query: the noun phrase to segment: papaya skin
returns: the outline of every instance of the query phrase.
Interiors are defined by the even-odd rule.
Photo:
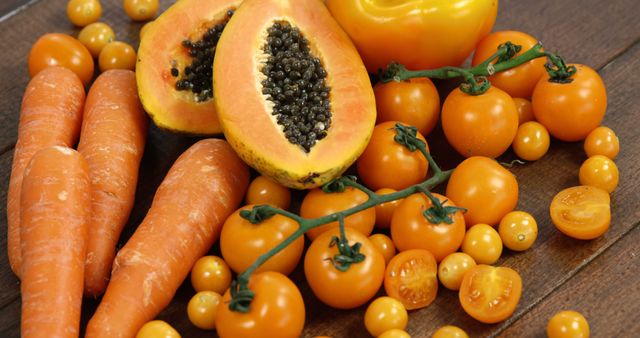
[[[376,118],[375,99],[366,68],[350,39],[331,16],[322,0],[251,0],[245,2],[235,13],[227,25],[218,44],[214,67],[214,93],[216,108],[226,139],[243,160],[262,174],[288,187],[300,189],[307,189],[319,186],[342,174],[364,150],[371,136]],[[277,21],[286,21],[299,29],[308,42],[312,54],[320,58],[327,73],[326,84],[331,89],[330,98],[332,115],[331,126],[326,137],[315,144],[307,154],[301,147],[289,142],[271,114],[273,105],[262,92],[261,81],[266,78],[260,71],[262,64],[267,56],[263,51],[268,29]]]
[[[226,19],[226,12],[231,9],[235,10],[241,4],[242,0],[182,0],[177,2],[158,17],[146,31],[140,43],[136,68],[136,77],[140,99],[146,111],[158,128],[175,133],[200,136],[220,134],[222,130],[218,120],[214,100],[196,102],[193,94],[188,91],[179,91],[175,89],[176,78],[171,75],[172,61],[181,71],[190,61],[187,50],[180,45],[184,39],[199,39],[208,28]]]

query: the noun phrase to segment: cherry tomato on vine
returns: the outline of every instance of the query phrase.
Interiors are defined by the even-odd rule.
[[[395,121],[388,121],[380,124],[375,127],[369,143],[363,153],[356,162],[358,175],[367,187],[374,190],[385,188],[400,190],[423,181],[427,173],[428,167],[428,161],[420,150],[411,151],[405,146],[395,141],[394,139],[398,133]],[[416,137],[426,143],[426,139],[418,132]]]
[[[570,79],[570,83],[559,83],[550,81],[548,76],[543,76],[536,86],[532,98],[533,109],[536,120],[545,126],[551,135],[563,141],[577,141],[584,140],[590,132],[599,126],[605,114],[607,105],[607,98],[606,89],[599,74],[589,67],[584,65],[574,64],[578,71]]]
[[[581,185],[594,186],[605,190],[610,193],[614,191],[618,184],[619,178],[619,172],[616,164],[610,159],[602,155],[595,155],[588,158],[581,166],[579,170],[579,180]]]
[[[136,338],[180,338],[181,336],[171,325],[164,321],[160,320],[155,320],[145,323],[136,334]]]
[[[222,258],[215,256],[204,256],[196,261],[191,271],[191,282],[193,287],[197,292],[204,291],[213,291],[219,294],[223,294],[229,286],[232,278],[230,269],[226,262]]]
[[[136,58],[136,52],[131,45],[120,41],[113,41],[104,46],[99,55],[98,61],[100,69],[103,72],[110,69],[124,69],[135,70]]]
[[[588,338],[590,334],[590,330],[589,325],[585,317],[579,312],[567,310],[556,313],[549,321],[547,325],[546,332],[548,338]]]
[[[518,127],[518,113],[513,99],[504,91],[492,86],[485,94],[471,95],[465,93],[459,88],[452,91],[445,100],[442,110],[442,127],[447,140],[458,153],[465,157],[477,156],[496,157],[504,153],[510,146],[516,134]]]
[[[324,193],[319,187],[309,191],[303,200],[300,209],[300,217],[311,219],[324,216],[349,209],[367,201],[368,197],[365,193],[358,189],[351,187],[346,187],[343,192]],[[359,231],[367,237],[372,232],[375,222],[376,213],[374,208],[369,208],[345,218],[345,226],[353,228]],[[306,232],[309,239],[313,240],[321,234],[329,229],[338,228],[338,222],[336,221],[310,230]]]
[[[403,329],[406,327],[408,320],[408,314],[403,304],[399,301],[391,297],[379,297],[372,302],[368,307],[365,313],[364,323],[367,330],[372,336],[377,337],[383,333],[392,329]]]
[[[518,183],[514,175],[494,160],[484,157],[472,157],[459,164],[450,177],[446,190],[446,196],[453,200],[458,206],[466,208],[467,212],[463,215],[467,226],[482,223],[493,225],[498,224],[504,215],[513,210],[517,204],[518,198]]]
[[[489,324],[500,322],[510,317],[515,310],[519,302],[522,290],[522,280],[518,272],[508,267],[495,267],[481,264],[468,271],[465,275],[459,291],[459,300],[465,312],[478,321]]]
[[[253,205],[249,205],[239,209],[229,216],[223,225],[220,237],[220,247],[223,258],[230,268],[237,273],[241,273],[251,266],[259,256],[264,254],[275,247],[296,231],[299,227],[298,223],[294,220],[278,214],[264,220],[258,224],[254,224],[240,216],[241,211],[253,209]],[[304,247],[304,238],[301,236],[256,269],[257,272],[268,271],[276,271],[286,275],[292,272],[301,258]]]
[[[447,288],[451,290],[459,290],[464,274],[469,270],[477,265],[473,258],[468,254],[461,252],[455,252],[445,257],[440,263],[438,267],[438,277],[441,283]]]
[[[115,33],[109,25],[101,22],[96,22],[88,25],[81,30],[78,36],[78,40],[88,49],[94,58],[98,57],[102,49],[109,43],[115,40]]]
[[[139,21],[149,20],[153,18],[156,14],[159,8],[159,0],[124,0],[123,3],[124,9],[126,13],[132,20]]]
[[[291,193],[289,188],[283,186],[264,176],[257,176],[250,184],[247,191],[246,198],[247,204],[253,204],[257,205],[264,204],[269,204],[275,207],[286,210],[290,206],[291,198]]]
[[[249,311],[245,313],[229,310],[229,302],[231,298],[230,290],[226,291],[217,310],[216,323],[217,334],[222,338],[250,337],[255,338],[271,338],[277,331],[278,337],[287,338],[300,337],[304,326],[305,318],[305,305],[301,294],[298,288],[289,278],[277,272],[269,272],[255,273],[250,278],[248,286],[255,293]]]
[[[384,287],[387,295],[401,301],[407,310],[412,310],[425,307],[432,303],[437,294],[438,285],[437,274],[437,264],[435,259],[429,251],[421,249],[411,249],[397,254],[388,264],[385,272],[384,281]]]
[[[411,337],[406,331],[399,329],[391,329],[393,330],[386,331],[377,337],[378,338],[411,338]]]
[[[304,261],[304,270],[307,282],[318,299],[331,307],[339,309],[349,309],[357,307],[369,301],[379,289],[384,279],[385,269],[384,257],[376,249],[366,236],[357,231],[347,227],[345,231],[348,245],[352,246],[356,243],[362,243],[359,252],[365,255],[364,261],[351,264],[346,271],[340,271],[334,264],[334,258],[339,252],[337,244],[332,243],[333,238],[339,235],[339,229],[332,229],[322,234],[313,241],[307,250]]]
[[[465,235],[462,245],[462,251],[472,257],[477,264],[494,264],[500,257],[502,252],[503,244],[499,234],[494,228],[486,224],[476,224],[469,229]]]
[[[520,158],[527,161],[536,161],[546,154],[550,145],[550,137],[548,132],[542,124],[534,121],[530,121],[519,126],[515,137],[512,144],[512,147],[516,155]]]
[[[489,79],[493,85],[501,89],[513,97],[519,97],[526,98],[530,97],[538,81],[545,73],[544,65],[546,61],[544,57],[540,57],[529,61],[516,67],[503,71],[489,77]],[[516,31],[500,31],[494,32],[482,39],[477,46],[472,61],[472,66],[476,66],[490,57],[497,51],[499,46],[509,41],[516,45],[521,45],[521,50],[515,56],[521,55],[533,47],[539,41],[527,33]]]
[[[222,297],[218,293],[211,291],[202,291],[195,294],[188,303],[187,310],[188,317],[192,324],[200,329],[209,330],[215,329],[215,324],[217,312]],[[227,304],[221,304],[224,306]]]
[[[445,326],[441,327],[433,334],[432,338],[467,338],[469,337],[465,331],[460,328],[456,326],[450,325]]]
[[[533,112],[532,104],[529,100],[522,98],[517,98],[513,98],[517,110],[519,125],[523,124],[523,123],[531,121],[536,121]]]
[[[596,238],[605,233],[608,229],[611,221],[610,202],[610,195],[603,189],[591,186],[577,186],[561,190],[553,199],[550,206],[550,213],[552,221],[558,230],[570,237],[578,239],[587,240]]]
[[[396,252],[396,248],[392,240],[387,235],[383,234],[376,234],[369,236],[369,239],[374,246],[383,256],[386,264],[395,256]]]
[[[584,142],[584,150],[588,157],[591,157],[595,155],[603,155],[614,161],[619,152],[619,140],[614,131],[609,128],[604,126],[600,126],[592,131],[587,137]]]
[[[427,250],[432,253],[436,261],[440,261],[448,255],[456,251],[462,243],[466,229],[464,217],[462,211],[457,211],[448,215],[449,219],[452,223],[448,223],[444,220],[438,223],[433,223],[426,218],[425,212],[433,206],[430,199],[424,193],[416,193],[405,198],[401,204],[397,207],[392,219],[391,226],[391,236],[395,245],[399,251],[403,251],[411,249],[422,249]],[[455,207],[455,204],[445,196],[434,193],[432,194],[441,202],[444,207]]]
[[[398,199],[393,201],[380,204],[375,206],[376,216],[376,227],[383,229],[389,228],[391,224],[391,220],[394,212],[398,205],[401,203],[402,199]],[[376,194],[381,195],[390,194],[396,192],[396,190],[387,188],[383,188],[376,191]]]
[[[101,16],[102,12],[102,8],[99,0],[71,0],[67,3],[67,7],[66,9],[68,18],[74,25],[78,26],[83,27],[91,23],[98,21]]]
[[[397,121],[409,125],[415,126],[424,137],[431,132],[437,123],[440,112],[440,100],[438,92],[432,81],[428,78],[413,78],[409,80],[400,82],[394,81],[386,83],[379,82],[374,87],[374,93],[376,98],[377,118],[376,124],[389,121]]]
[[[506,215],[500,222],[498,231],[503,244],[511,250],[518,251],[523,251],[528,249],[532,246],[536,239],[538,234],[538,229],[537,222],[531,214],[521,211],[512,211]]]
[[[31,77],[35,76],[38,72],[47,67],[58,65],[70,69],[79,77],[83,84],[88,85],[94,74],[94,61],[89,51],[81,42],[66,34],[56,33],[49,33],[40,37],[31,48],[28,58],[29,72]]]

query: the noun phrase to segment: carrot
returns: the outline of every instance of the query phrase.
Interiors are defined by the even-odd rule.
[[[19,278],[21,274],[20,231],[20,194],[24,169],[33,155],[39,150],[50,146],[57,145],[72,147],[77,140],[80,129],[85,94],[83,85],[79,78],[70,70],[60,67],[49,67],[37,74],[29,83],[25,91],[22,103],[17,142],[15,148],[7,200],[8,236],[8,255],[11,268]]]
[[[137,94],[135,73],[128,70],[109,70],[99,75],[90,89],[85,103],[82,127],[78,149],[88,163],[91,183],[92,211],[85,271],[85,294],[95,296],[103,293],[107,285],[115,253],[115,248],[121,232],[129,217],[134,201],[139,168],[144,149],[148,123]]]
[[[222,224],[228,215],[234,211],[242,200],[248,183],[248,169],[225,141],[217,139],[206,139],[195,144],[177,159],[158,189],[148,213],[133,235],[116,256],[110,282],[94,316],[89,321],[86,333],[86,338],[101,337],[117,338],[122,337],[133,337],[143,324],[152,319],[166,307],[198,258],[204,255],[218,238]]]
[[[21,208],[22,276],[21,290],[22,298],[21,333],[23,338],[63,337],[78,337],[81,311],[88,223],[90,218],[90,187],[87,164],[79,153],[69,147],[53,146],[39,151],[32,158],[25,170],[20,201]]]

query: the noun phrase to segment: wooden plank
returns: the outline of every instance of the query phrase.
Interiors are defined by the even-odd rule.
[[[545,331],[548,321],[555,313],[565,310],[573,310],[581,312],[589,322],[591,337],[632,337],[640,332],[640,273],[640,253],[638,245],[640,238],[640,228],[637,224],[630,232],[558,289],[551,294],[517,321],[500,333],[498,337],[540,337],[545,335]]]

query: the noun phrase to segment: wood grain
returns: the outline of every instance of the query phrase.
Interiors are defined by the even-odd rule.
[[[522,274],[524,285],[523,296],[514,316],[502,323],[491,325],[480,324],[465,314],[459,305],[456,294],[441,287],[437,300],[428,308],[411,312],[408,330],[414,337],[428,337],[439,325],[452,324],[462,327],[472,336],[541,336],[549,316],[565,306],[576,306],[588,316],[594,336],[631,337],[638,329],[640,294],[638,279],[637,242],[640,217],[640,162],[640,134],[635,123],[640,117],[639,79],[632,77],[640,66],[640,21],[635,13],[640,13],[640,2],[635,0],[617,0],[605,2],[595,0],[571,1],[542,0],[537,2],[521,0],[502,0],[496,29],[523,30],[543,41],[547,49],[558,51],[569,60],[584,63],[599,70],[608,88],[609,106],[605,123],[617,132],[621,141],[621,153],[616,161],[621,173],[621,183],[613,195],[613,221],[611,229],[601,238],[591,241],[571,240],[554,229],[548,215],[548,206],[554,194],[563,188],[578,184],[577,171],[585,156],[580,143],[554,142],[549,152],[542,160],[512,169],[519,181],[521,196],[518,208],[534,214],[540,227],[539,237],[533,248],[523,253],[506,252],[498,264],[512,267]],[[0,95],[3,106],[0,115],[0,203],[6,206],[6,193],[13,146],[15,141],[20,100],[28,79],[25,59],[30,46],[37,37],[47,32],[78,33],[68,22],[64,9],[66,0],[41,1],[0,23],[0,37],[8,47],[0,57]],[[135,207],[121,240],[128,238],[146,213],[156,188],[177,156],[198,139],[169,134],[152,127],[143,160]],[[336,337],[368,337],[363,326],[364,307],[350,311],[333,310],[322,304],[311,294],[300,268],[291,275],[305,297],[307,316],[304,337],[324,334]],[[20,317],[19,284],[6,263],[0,266],[0,337],[18,337]],[[188,321],[185,312],[187,302],[194,292],[186,281],[172,303],[160,316],[178,329],[184,338],[211,335],[195,328]],[[136,44],[140,24],[131,22],[123,13],[118,0],[102,1],[104,8],[103,20],[113,26],[119,39]],[[436,159],[449,168],[459,161],[438,132],[428,138]],[[85,300],[83,318],[85,323],[95,308],[97,300]],[[0,7],[0,17],[3,10],[27,0],[5,0]],[[0,234],[6,234],[6,217],[0,217]],[[6,235],[0,235],[0,247],[6,248]],[[0,260],[7,262],[6,251],[1,249]],[[514,154],[508,153],[503,158],[510,161]],[[173,1],[160,1],[164,7]]]

